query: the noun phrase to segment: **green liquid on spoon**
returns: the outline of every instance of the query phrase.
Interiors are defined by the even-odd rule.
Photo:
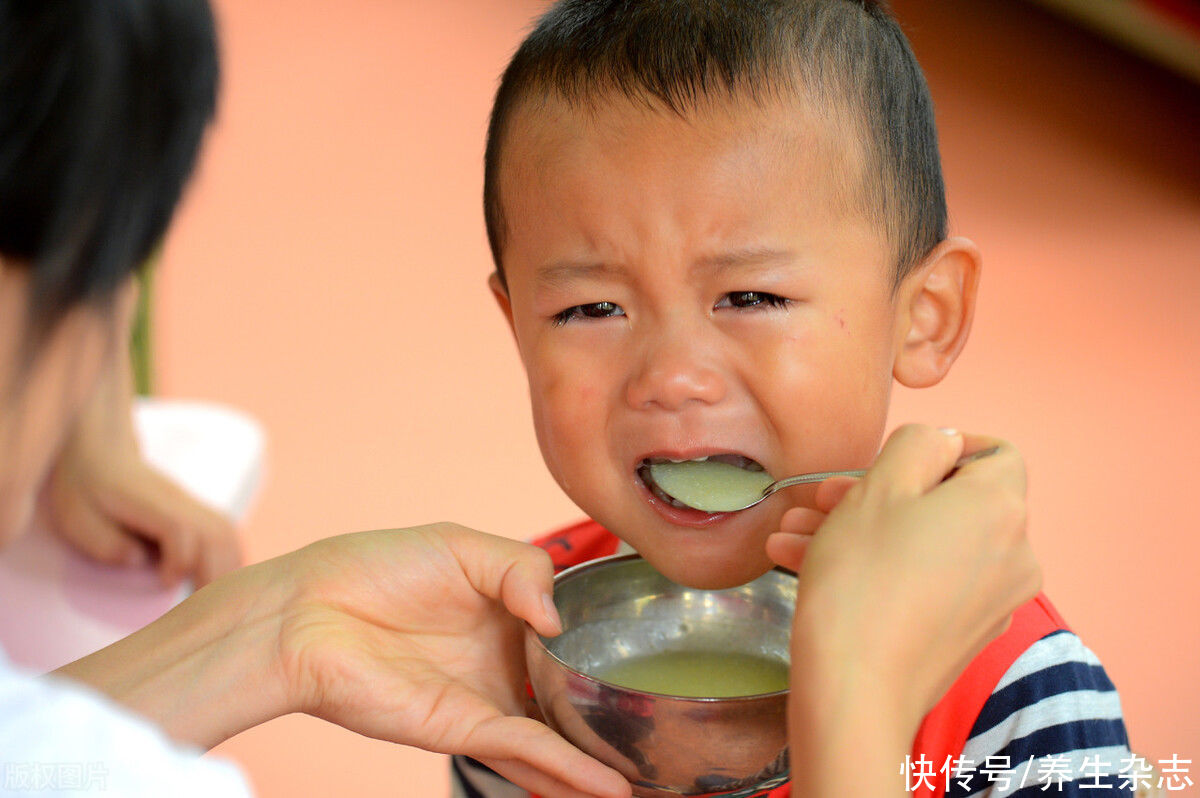
[[[651,477],[664,492],[686,505],[705,512],[728,512],[743,509],[761,496],[763,490],[774,481],[766,471],[752,471],[719,461],[706,460],[654,464],[649,467]]]

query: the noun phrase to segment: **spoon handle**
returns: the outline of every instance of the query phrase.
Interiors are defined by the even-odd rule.
[[[802,484],[821,482],[834,477],[863,477],[868,472],[864,469],[846,470],[809,473],[782,479],[769,485],[763,492],[764,497],[784,488]],[[955,462],[954,466],[943,479],[949,478],[962,467],[971,462],[993,454],[998,450],[999,446],[992,446],[962,457]]]

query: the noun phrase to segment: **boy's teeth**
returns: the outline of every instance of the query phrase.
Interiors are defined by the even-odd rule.
[[[750,458],[734,454],[721,454],[687,459],[665,458],[648,458],[643,462],[648,465],[667,463],[702,462],[712,460],[729,464],[751,471],[760,472],[764,470],[760,464]]]

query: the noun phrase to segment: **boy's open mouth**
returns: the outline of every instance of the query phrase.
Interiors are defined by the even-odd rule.
[[[729,512],[738,505],[737,494],[753,493],[753,486],[757,485],[760,490],[772,481],[761,464],[746,456],[737,454],[715,454],[686,460],[656,457],[644,458],[637,469],[638,476],[654,497],[674,508],[712,513]],[[670,485],[664,486],[656,477],[656,473],[670,475]],[[739,477],[736,484],[730,484],[729,476]],[[720,464],[726,468],[715,468],[710,464]]]

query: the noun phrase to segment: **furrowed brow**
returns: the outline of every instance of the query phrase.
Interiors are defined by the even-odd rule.
[[[568,261],[552,263],[537,269],[534,278],[536,286],[544,288],[559,288],[590,279],[597,279],[607,277],[611,277],[620,273],[620,269],[609,264],[601,262],[572,262]]]
[[[749,247],[702,257],[692,266],[694,271],[704,270],[717,272],[775,265],[794,262],[796,257],[794,252],[766,247]]]

